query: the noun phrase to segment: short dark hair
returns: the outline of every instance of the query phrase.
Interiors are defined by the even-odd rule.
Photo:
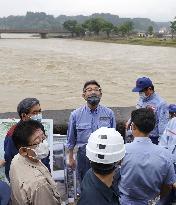
[[[34,98],[26,98],[24,99],[18,104],[17,109],[18,114],[21,119],[22,112],[23,113],[27,114],[29,113],[31,108],[34,106],[39,104],[40,106],[40,103],[38,99]]]
[[[176,112],[169,112],[169,114],[171,118],[176,117]]]
[[[83,87],[83,92],[84,92],[87,86],[90,85],[95,85],[99,87],[100,89],[100,85],[97,81],[93,80],[89,80],[91,81],[86,81]]]
[[[150,87],[154,92],[154,86],[152,85],[150,86],[145,88],[140,92],[145,91]]]
[[[131,122],[135,124],[139,131],[144,132],[142,133],[147,134],[149,133],[154,129],[156,120],[155,117],[155,116],[154,112],[150,109],[145,108],[142,108],[132,111],[131,116]]]
[[[12,136],[12,138],[17,149],[19,149],[24,146],[24,147],[29,145],[29,142],[31,137],[35,132],[38,129],[40,129],[45,133],[43,125],[39,122],[35,120],[30,120],[26,121],[19,121],[16,126],[14,132]]]
[[[105,164],[93,162],[91,161],[90,163],[93,171],[98,174],[103,175],[107,175],[113,172],[116,168],[116,163],[109,164]]]

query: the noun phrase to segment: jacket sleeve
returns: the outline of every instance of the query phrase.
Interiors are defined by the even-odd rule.
[[[6,177],[10,182],[9,175],[9,174],[11,162],[13,158],[18,152],[18,150],[16,148],[11,136],[6,136],[4,142],[4,158],[6,162],[5,165],[5,173]]]
[[[61,205],[61,201],[60,196],[58,192],[54,192],[51,187],[49,183],[46,183],[42,184],[35,190],[33,195],[32,198],[32,203],[30,204],[36,204],[36,205],[40,204],[45,205]]]

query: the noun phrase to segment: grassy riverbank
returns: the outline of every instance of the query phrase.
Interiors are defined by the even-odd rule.
[[[153,46],[157,46],[172,47],[176,47],[176,39],[172,40],[173,39],[166,39],[168,40],[156,38],[124,38],[109,38],[109,39],[101,37],[85,37],[81,39],[84,40],[89,41],[104,42],[109,43],[126,44],[136,45]]]

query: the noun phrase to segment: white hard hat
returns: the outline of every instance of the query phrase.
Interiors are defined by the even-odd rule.
[[[125,148],[123,139],[120,133],[113,128],[102,127],[100,128],[91,134],[88,140],[88,144],[86,146],[86,155],[90,161],[98,163],[106,164],[110,164],[121,160],[125,155]]]

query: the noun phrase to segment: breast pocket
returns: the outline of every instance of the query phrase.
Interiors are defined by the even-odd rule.
[[[89,123],[80,123],[76,125],[77,133],[77,142],[80,143],[87,143],[89,137],[91,133],[91,124]]]
[[[106,127],[110,128],[111,126],[111,121],[110,117],[100,117],[99,120],[99,127]]]

